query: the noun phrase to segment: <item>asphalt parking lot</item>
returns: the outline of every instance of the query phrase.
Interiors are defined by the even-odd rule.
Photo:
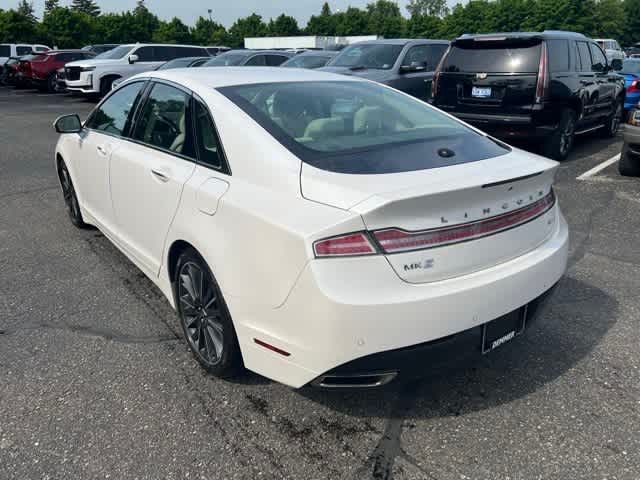
[[[546,316],[527,334],[475,363],[375,391],[328,392],[310,389],[294,390],[248,373],[234,382],[212,379],[195,363],[182,338],[175,315],[154,286],[97,231],[77,231],[68,220],[52,163],[56,135],[50,124],[60,114],[76,112],[86,116],[94,104],[65,95],[52,96],[0,88],[0,479],[152,479],[163,478],[232,479],[276,478],[307,479],[514,479],[640,479],[640,179],[620,178],[614,164],[583,181],[575,178],[620,152],[621,139],[606,140],[594,135],[580,139],[570,159],[561,165],[556,190],[571,229],[570,267]]]

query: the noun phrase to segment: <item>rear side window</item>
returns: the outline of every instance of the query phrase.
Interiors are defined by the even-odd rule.
[[[565,72],[569,71],[569,42],[566,40],[548,40],[546,43],[548,51],[549,68],[551,72]]]
[[[171,86],[160,83],[156,83],[148,97],[137,120],[133,138],[147,144],[175,153],[193,158],[192,136],[190,132],[190,123],[188,106],[191,96],[181,90]]]
[[[279,66],[287,60],[288,60],[288,57],[280,55],[267,55],[266,60],[267,67],[268,66]]]
[[[506,73],[536,73],[539,67],[541,44],[529,45],[509,45],[499,46],[494,42],[471,42],[453,46],[446,58],[443,67],[444,72],[467,72]]]
[[[91,129],[114,135],[121,136],[128,127],[130,120],[130,116],[133,110],[140,92],[145,82],[135,82],[120,89],[107,98],[94,112],[87,122],[87,127]]]
[[[224,87],[219,90],[301,160],[318,168],[343,173],[371,174],[413,171],[471,162],[506,154],[509,149],[421,102],[398,92],[370,82],[337,81],[313,82],[270,83]]]
[[[587,43],[579,41],[581,42],[576,42],[577,44],[578,57],[580,61],[580,71],[584,72],[588,72],[592,71],[592,66],[591,55],[589,51],[589,47]]]
[[[9,45],[0,45],[0,57],[10,57],[11,55],[11,49]]]
[[[247,66],[265,66],[266,64],[266,60],[265,55],[256,55],[251,58],[244,64]]]
[[[194,113],[197,142],[198,159],[200,163],[218,170],[222,169],[224,165],[221,146],[213,121],[206,107],[198,100],[194,101],[195,109]]]

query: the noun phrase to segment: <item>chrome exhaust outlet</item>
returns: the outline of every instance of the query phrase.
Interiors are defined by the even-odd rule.
[[[320,388],[334,389],[345,388],[374,388],[383,386],[395,379],[398,374],[397,370],[389,372],[384,372],[360,374],[337,375],[331,374],[322,375],[311,382],[312,386]]]

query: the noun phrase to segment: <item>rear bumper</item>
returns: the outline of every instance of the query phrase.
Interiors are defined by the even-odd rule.
[[[539,138],[551,135],[557,129],[557,124],[553,123],[547,123],[541,124],[531,116],[527,115],[498,115],[459,113],[453,113],[456,117],[480,129],[497,136],[509,138]]]
[[[566,222],[558,210],[556,227],[548,240],[533,250],[514,259],[474,273],[447,280],[421,284],[407,284],[395,274],[384,257],[379,256],[310,261],[283,305],[275,309],[256,311],[243,311],[243,302],[228,298],[246,367],[262,375],[297,388],[331,372],[344,371],[361,374],[361,369],[387,370],[399,368],[399,360],[414,353],[433,349],[444,338],[461,342],[460,351],[473,353],[478,351],[479,339],[472,349],[464,345],[475,343],[481,325],[533,302],[554,286],[565,273],[568,247],[568,230]],[[255,344],[256,338],[289,353],[284,356]],[[450,363],[451,356],[443,355],[445,362]]]
[[[626,124],[625,126],[623,135],[624,141],[629,147],[632,154],[636,155],[640,155],[640,127]]]

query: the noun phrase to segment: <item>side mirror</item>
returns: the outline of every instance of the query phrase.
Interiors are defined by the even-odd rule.
[[[611,68],[616,71],[618,71],[622,70],[623,66],[623,63],[621,59],[613,59],[611,62]]]
[[[71,114],[58,117],[54,123],[54,127],[57,133],[63,134],[78,133],[82,130],[82,124],[78,115],[76,114]]]
[[[425,71],[427,66],[423,63],[419,62],[411,62],[411,64],[407,65],[402,65],[400,68],[400,73],[408,73],[412,72]]]
[[[128,56],[128,60],[129,64],[133,64],[139,61],[139,56],[135,54],[132,54]]]

